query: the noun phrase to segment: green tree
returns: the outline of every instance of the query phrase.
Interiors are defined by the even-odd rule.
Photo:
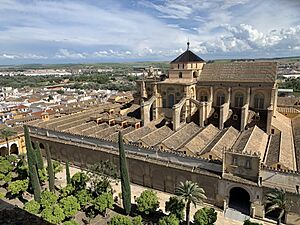
[[[142,221],[142,217],[139,215],[137,216],[135,216],[132,220],[132,224],[135,225],[143,225]]]
[[[12,194],[13,195],[20,195],[28,189],[29,181],[27,180],[16,180],[9,184],[8,189]]]
[[[54,171],[52,162],[51,158],[51,154],[50,151],[49,146],[50,145],[46,144],[46,153],[47,163],[47,167],[49,178],[49,187],[50,191],[54,192],[55,190],[55,184],[54,186],[55,178]]]
[[[53,160],[53,164],[54,174],[56,174],[63,171],[63,167],[61,163],[59,161]]]
[[[197,211],[194,216],[194,221],[195,225],[212,225],[216,222],[217,218],[217,213],[213,208],[209,208],[205,207],[198,210]]]
[[[165,216],[160,219],[158,223],[160,225],[179,225],[179,220],[175,215],[171,214],[169,216]]]
[[[197,183],[193,183],[192,181],[186,181],[185,183],[181,182],[180,181],[180,185],[176,188],[175,193],[178,196],[186,203],[186,224],[189,225],[190,223],[190,206],[192,202],[196,208],[196,205],[202,203],[202,199],[206,199],[205,193],[203,189],[199,187]]]
[[[113,195],[110,193],[104,193],[100,195],[95,199],[95,209],[99,211],[100,213],[105,214],[106,214],[106,210],[109,208],[111,209],[113,206]]]
[[[197,210],[194,216],[194,221],[195,225],[208,225],[208,216],[204,210],[200,209],[198,210]]]
[[[275,188],[277,189],[272,190],[271,192],[267,193],[266,198],[266,204],[268,205],[266,213],[268,213],[272,211],[278,210],[279,214],[278,218],[277,219],[277,224],[280,225],[281,223],[282,218],[285,214],[287,212],[287,208],[288,204],[286,197],[286,193],[284,190]]]
[[[65,218],[65,215],[62,208],[57,204],[56,204],[54,205],[53,205],[44,209],[41,213],[42,218],[49,222],[54,224],[58,224],[62,222]]]
[[[182,220],[184,216],[184,212],[185,204],[183,200],[175,196],[172,196],[168,199],[170,200],[166,202],[165,207],[165,211],[175,215],[179,220]]]
[[[61,224],[63,225],[79,225],[79,223],[77,221],[73,220],[68,220],[70,221],[66,221]]]
[[[32,200],[30,201],[25,203],[24,205],[24,209],[30,213],[35,214],[35,215],[40,213],[40,209],[41,207],[39,203],[34,200]]]
[[[69,161],[67,161],[66,164],[66,176],[67,184],[71,184],[70,170],[69,165]]]
[[[35,142],[35,151],[37,162],[37,167],[40,171],[41,170],[44,168],[43,158],[42,157],[41,150],[39,144],[39,142]]]
[[[39,180],[38,175],[37,168],[37,164],[36,155],[32,146],[28,128],[25,124],[24,126],[24,132],[26,149],[27,153],[27,157],[29,172],[30,181],[34,192],[34,199],[38,202],[40,202],[41,189]]]
[[[84,189],[79,191],[78,191],[75,196],[77,198],[78,202],[79,203],[81,207],[85,207],[86,205],[92,201],[91,195],[88,190]]]
[[[156,193],[151,190],[146,190],[141,193],[141,194],[136,200],[138,210],[143,213],[147,214],[147,215],[156,211],[159,206],[159,202]]]
[[[46,208],[56,204],[58,200],[58,196],[54,193],[47,190],[44,190],[41,195],[41,206],[42,204],[43,208]]]
[[[112,218],[108,223],[108,225],[133,225],[133,223],[131,221],[129,217],[120,215],[117,215],[113,217]]]
[[[8,127],[4,127],[6,128],[2,128],[0,131],[0,139],[4,139],[6,142],[8,155],[10,155],[9,139],[11,137],[17,134],[17,132],[16,132],[10,128]]]
[[[90,167],[87,173],[89,180],[90,186],[90,190],[93,195],[94,198],[98,197],[101,194],[107,192],[111,192],[112,190],[110,183],[114,180],[111,179],[115,179],[117,178],[116,167],[112,162],[107,160],[108,161],[100,161],[99,163],[95,164]]]
[[[60,197],[66,197],[70,195],[74,195],[73,194],[75,190],[75,188],[70,184],[69,184],[64,187],[65,188],[60,189]]]
[[[131,191],[129,178],[127,165],[124,147],[123,139],[121,131],[119,131],[119,156],[120,170],[121,184],[123,208],[124,208],[125,212],[128,215],[130,213],[131,209]]]
[[[30,178],[31,181],[34,193],[34,199],[38,202],[40,202],[41,194],[41,189],[37,170],[35,166],[32,166],[32,170],[30,171],[29,169],[29,172],[31,179]]]
[[[85,189],[87,184],[88,178],[88,176],[83,172],[78,172],[74,174],[71,179],[71,183],[72,185],[75,189],[75,191],[77,191]]]
[[[44,184],[48,179],[48,177],[47,172],[45,168],[41,169],[38,169],[38,174],[40,183]]]
[[[69,197],[62,198],[59,202],[60,205],[63,210],[66,217],[71,217],[75,215],[80,209],[80,205],[77,200],[76,197],[72,196],[67,196]]]

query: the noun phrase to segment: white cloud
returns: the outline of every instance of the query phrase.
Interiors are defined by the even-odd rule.
[[[48,57],[40,55],[38,55],[30,53],[13,54],[6,53],[2,53],[1,55],[0,53],[0,58],[5,59],[47,59]]]
[[[76,51],[71,51],[67,49],[58,49],[60,50],[56,53],[55,57],[57,58],[61,58],[66,59],[64,58],[73,59],[83,59],[87,57],[88,55],[89,54],[82,52],[84,53],[74,52]]]

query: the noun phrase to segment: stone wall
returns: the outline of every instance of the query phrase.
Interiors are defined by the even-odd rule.
[[[170,164],[168,165],[164,162],[158,160],[148,159],[143,156],[131,156],[131,154],[127,154],[128,165],[129,169],[130,179],[134,183],[165,192],[174,193],[176,186],[182,181],[191,180],[198,183],[205,191],[209,202],[215,205],[215,201],[218,190],[218,184],[219,176],[206,171],[194,170],[190,167],[177,165],[177,166]],[[108,160],[112,162],[118,167],[118,153],[116,152],[103,149],[82,144],[75,144],[71,142],[63,141],[58,139],[39,136],[31,135],[33,141],[38,141],[45,146],[46,142],[49,145],[52,156],[54,159],[62,161],[70,161],[75,165],[81,167],[86,167],[102,160],[103,161]]]

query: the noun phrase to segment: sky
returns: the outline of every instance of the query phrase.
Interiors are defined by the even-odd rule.
[[[83,63],[106,62],[151,61],[171,60],[186,50],[186,42],[190,41],[190,49],[205,60],[225,58],[249,58],[295,56],[300,56],[300,0],[138,0],[13,0],[0,0],[0,64],[55,63]]]

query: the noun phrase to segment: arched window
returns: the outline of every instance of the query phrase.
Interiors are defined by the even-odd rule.
[[[195,70],[193,73],[193,78],[197,78],[197,72]]]
[[[178,65],[178,70],[179,68],[179,63]]]
[[[220,106],[224,104],[225,102],[225,94],[223,92],[219,92],[217,95],[217,106]]]
[[[260,109],[264,109],[264,95],[260,93],[258,95],[257,93],[254,97],[254,108]]]
[[[207,102],[208,100],[208,96],[207,92],[203,91],[201,92],[200,93],[200,101],[203,102]]]
[[[182,68],[184,69],[184,64],[182,64]]]
[[[172,108],[174,104],[175,100],[174,94],[169,94],[168,100],[169,106],[169,108]]]
[[[244,95],[241,93],[239,92],[235,94],[235,105],[233,106],[238,107],[242,107],[244,103]]]
[[[179,78],[182,78],[182,72],[179,72]]]

